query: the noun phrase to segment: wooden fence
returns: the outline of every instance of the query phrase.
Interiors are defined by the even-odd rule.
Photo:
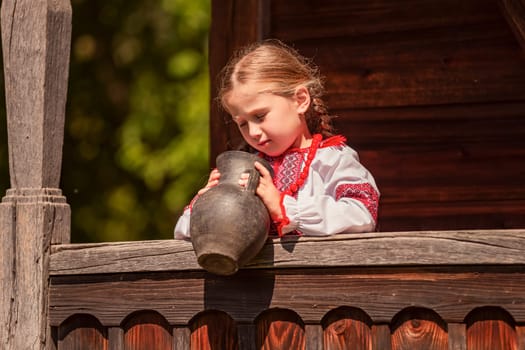
[[[210,275],[198,267],[190,242],[166,241],[56,246],[51,255],[50,272],[49,317],[58,349],[375,349],[435,349],[496,350],[525,349],[525,230],[502,231],[459,231],[384,233],[333,236],[328,238],[290,238],[270,241],[250,265],[232,277]]]

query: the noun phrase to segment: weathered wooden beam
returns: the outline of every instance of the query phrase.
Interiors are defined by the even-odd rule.
[[[71,8],[69,0],[6,0],[2,2],[1,19],[5,81],[6,106],[7,114],[11,184],[11,188],[58,188],[61,168],[64,119],[66,101],[71,29]]]
[[[0,203],[0,287],[2,291],[0,295],[0,348],[10,341],[13,336],[13,331],[11,322],[9,316],[15,311],[13,310],[14,304],[13,304],[15,289],[14,262],[15,246],[14,248],[15,240],[14,238],[15,230],[13,226],[16,208],[14,204]]]
[[[249,269],[272,268],[317,267],[321,268],[367,266],[377,267],[392,266],[472,265],[485,264],[494,265],[525,264],[525,230],[488,230],[440,231],[351,234],[336,235],[328,237],[291,237],[269,240],[260,253],[244,268]],[[175,240],[158,240],[153,241],[81,244],[54,246],[51,258],[50,271],[51,275],[93,274],[139,272],[200,270],[190,242]]]
[[[230,118],[219,106],[216,100],[218,83],[217,78],[222,68],[227,62],[234,51],[240,47],[265,38],[268,36],[270,16],[270,0],[212,0],[211,5],[211,15],[212,19],[210,31],[209,49],[210,55],[209,62],[211,85],[210,128],[210,134],[214,136],[211,140],[210,160],[213,164],[217,155],[227,149],[235,148],[242,140],[235,124],[228,122]]]
[[[66,276],[52,276],[50,292],[50,321],[53,326],[59,326],[71,316],[77,314],[90,314],[104,326],[121,326],[128,316],[140,310],[153,310],[161,314],[170,325],[188,325],[194,317],[204,311],[217,310],[227,313],[238,323],[251,324],[264,312],[271,309],[287,309],[297,313],[305,324],[319,324],[328,313],[341,306],[347,306],[361,310],[376,324],[390,324],[398,314],[407,308],[416,307],[431,310],[448,323],[464,323],[467,316],[477,307],[496,306],[506,311],[521,325],[525,320],[525,266],[499,266],[476,265],[470,266],[406,267],[393,266],[380,268],[366,267],[306,268],[243,270],[232,276],[216,276],[203,272],[184,271]]]
[[[0,224],[2,228],[0,239],[1,252],[0,261],[2,297],[0,301],[0,325],[1,329],[0,348],[8,350],[15,349],[43,349],[50,336],[49,329],[47,325],[47,296],[49,284],[49,263],[50,247],[53,235],[64,235],[64,230],[58,234],[65,226],[69,227],[69,208],[62,204],[36,202],[35,197],[23,197],[26,202],[15,196],[6,196],[0,206]]]
[[[64,124],[67,89],[72,10],[70,0],[3,0],[1,7],[1,23],[9,153],[10,180],[11,186],[0,205],[0,243],[1,287],[3,296],[0,300],[0,349],[53,349],[48,317],[49,261],[51,243],[69,242],[70,210],[59,188]]]
[[[466,328],[465,324],[455,323],[451,323],[447,325],[448,331],[448,336],[449,350],[467,350],[466,345],[467,345],[466,334]]]
[[[512,30],[523,50],[525,50],[525,0],[499,0],[504,16]]]

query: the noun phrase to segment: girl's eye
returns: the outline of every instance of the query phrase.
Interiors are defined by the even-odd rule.
[[[255,118],[257,121],[261,121],[264,120],[265,116],[265,114],[260,114],[262,115],[256,115]]]

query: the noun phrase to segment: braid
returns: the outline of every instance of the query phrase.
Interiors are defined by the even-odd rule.
[[[332,120],[333,116],[330,115],[326,106],[323,100],[319,97],[312,97],[312,101],[311,105],[306,114],[306,118],[308,127],[311,133],[320,133],[325,139],[334,135],[334,129],[332,124]]]

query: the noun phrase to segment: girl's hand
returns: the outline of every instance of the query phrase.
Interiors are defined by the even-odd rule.
[[[198,191],[198,195],[201,195],[207,191],[211,188],[215,186],[219,183],[220,174],[218,170],[216,168],[212,170],[209,176],[208,182],[207,182],[206,186]]]
[[[256,190],[256,193],[261,199],[267,208],[271,217],[273,221],[278,221],[282,219],[282,213],[280,203],[280,199],[281,195],[279,191],[275,186],[272,179],[271,175],[267,168],[260,163],[256,161],[255,166],[256,170],[260,173],[260,177],[258,186]],[[244,187],[248,181],[249,175],[249,173],[242,174],[239,184]]]

